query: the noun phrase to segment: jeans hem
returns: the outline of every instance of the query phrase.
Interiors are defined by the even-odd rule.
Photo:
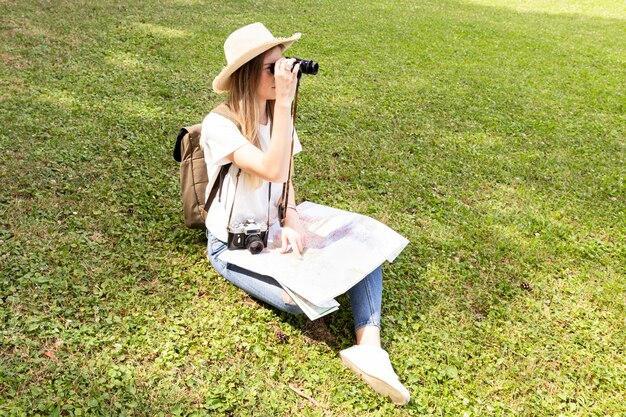
[[[357,331],[362,328],[368,326],[374,326],[379,328],[380,330],[380,323],[373,320],[369,320],[367,321],[361,322],[359,323],[354,326],[355,331]]]

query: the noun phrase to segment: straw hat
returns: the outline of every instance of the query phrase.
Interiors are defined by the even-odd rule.
[[[227,39],[224,44],[224,48],[227,64],[213,81],[213,88],[216,93],[222,93],[229,90],[229,86],[230,76],[238,69],[253,58],[270,49],[278,45],[283,45],[285,50],[301,37],[301,33],[296,33],[288,38],[275,38],[262,23],[257,22],[241,28],[233,32]]]

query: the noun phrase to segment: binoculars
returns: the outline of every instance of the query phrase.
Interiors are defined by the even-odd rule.
[[[300,58],[293,58],[296,62],[300,64],[300,69],[298,73],[298,79],[302,74],[315,75],[318,73],[319,65],[317,62]],[[274,67],[273,64],[270,68],[270,72],[274,75]]]

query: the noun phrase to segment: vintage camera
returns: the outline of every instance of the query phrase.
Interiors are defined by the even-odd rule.
[[[300,69],[298,73],[298,79],[303,74],[312,75],[316,75],[319,69],[319,65],[317,62],[300,58],[292,58],[296,60],[296,63],[300,63]],[[273,64],[270,68],[271,73],[274,74],[274,67]],[[286,58],[290,59],[289,57]]]
[[[258,223],[250,219],[242,223],[232,225],[227,228],[228,234],[228,240],[227,245],[229,250],[238,249],[248,249],[251,254],[258,254],[267,246],[268,234],[267,230],[268,228],[265,222]]]

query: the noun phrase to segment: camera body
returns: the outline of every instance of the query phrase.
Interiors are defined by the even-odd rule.
[[[258,223],[251,219],[244,221],[246,222],[231,225],[227,228],[228,234],[228,239],[227,246],[229,250],[240,249],[248,249],[253,254],[258,254],[267,246],[268,236],[268,225],[264,222]]]
[[[295,59],[296,63],[300,63],[300,69],[298,73],[298,79],[303,74],[312,75],[316,75],[319,69],[319,65],[317,62],[300,58],[291,58]],[[270,68],[270,72],[274,75],[274,67],[273,64]],[[289,57],[286,58],[290,59]]]

